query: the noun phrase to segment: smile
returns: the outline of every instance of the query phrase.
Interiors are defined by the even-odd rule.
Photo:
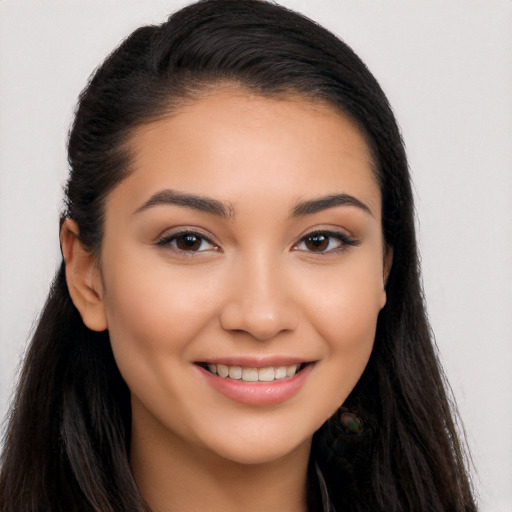
[[[235,365],[231,366],[223,364],[205,364],[203,367],[213,374],[225,378],[247,382],[272,382],[276,380],[280,380],[293,377],[304,368],[307,363],[302,364],[294,364],[286,366],[271,367],[273,366],[259,368],[251,367],[244,367]]]
[[[290,399],[301,390],[315,366],[314,362],[294,363],[279,362],[273,366],[259,366],[250,365],[252,361],[247,365],[241,365],[239,361],[232,361],[240,364],[225,364],[229,361],[211,363],[203,362],[195,364],[199,374],[210,387],[226,397],[237,402],[253,406],[268,406],[277,404]]]

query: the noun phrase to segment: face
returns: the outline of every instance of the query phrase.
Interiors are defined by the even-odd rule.
[[[133,163],[131,175],[113,190],[106,203],[104,241],[101,253],[101,296],[115,357],[132,396],[134,436],[157,436],[178,447],[202,450],[239,463],[258,463],[277,459],[310,442],[313,433],[343,403],[361,375],[371,353],[378,314],[385,303],[380,191],[371,170],[371,156],[362,135],[349,121],[331,109],[299,98],[267,99],[234,88],[214,91],[168,117],[138,129],[132,136]]]

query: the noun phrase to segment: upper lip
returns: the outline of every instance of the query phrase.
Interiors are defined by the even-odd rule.
[[[295,364],[303,364],[315,361],[295,356],[277,355],[263,355],[259,356],[249,355],[239,355],[237,356],[214,357],[198,361],[195,363],[212,364],[223,364],[227,366],[235,366],[259,368],[270,367],[289,366]]]

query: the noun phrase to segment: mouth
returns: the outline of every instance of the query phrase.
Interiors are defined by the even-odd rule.
[[[308,366],[313,362],[307,362],[288,365],[261,367],[259,368],[247,366],[229,365],[219,363],[215,364],[206,362],[196,363],[211,374],[227,379],[246,382],[271,382],[288,379],[294,377]]]
[[[211,361],[199,361],[195,363],[206,384],[229,399],[250,406],[273,406],[291,399],[304,387],[317,361],[299,361],[295,358],[282,356],[265,358],[251,357],[230,357]]]

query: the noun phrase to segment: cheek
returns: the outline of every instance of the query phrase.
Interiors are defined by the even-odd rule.
[[[186,359],[188,346],[197,335],[215,320],[215,283],[205,284],[204,278],[182,269],[178,269],[165,265],[139,265],[126,259],[122,265],[118,265],[109,272],[104,300],[106,308],[110,338],[116,359],[123,374],[123,370],[139,375],[146,368],[157,365],[164,365],[169,358]]]
[[[325,376],[329,375],[331,392],[330,399],[335,404],[341,405],[355,386],[366,366],[373,347],[377,320],[385,293],[377,272],[372,272],[372,269],[360,269],[353,268],[350,272],[338,274],[336,278],[325,282],[322,292],[311,298],[312,310],[311,321],[317,331],[323,339],[328,353],[324,363]]]
[[[360,347],[373,343],[377,318],[380,310],[385,302],[385,292],[383,286],[382,275],[379,271],[377,266],[369,267],[362,266],[348,269],[333,275],[331,279],[325,281],[323,287],[313,300],[317,304],[316,311],[318,329],[329,342],[333,350],[356,350]]]

